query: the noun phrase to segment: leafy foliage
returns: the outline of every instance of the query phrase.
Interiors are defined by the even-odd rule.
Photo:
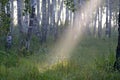
[[[25,6],[25,7],[23,11],[23,15],[25,15],[27,13],[31,13],[31,9],[30,0],[24,0]]]
[[[5,11],[5,7],[9,0],[1,0],[0,3],[2,4],[1,7],[0,20],[0,31],[1,35],[6,34],[9,32],[10,22],[11,20],[9,15],[8,17],[8,15]]]
[[[0,0],[0,2],[4,7],[6,4],[9,0]]]
[[[74,0],[64,0],[64,4],[65,4],[67,8],[73,12],[76,10],[75,7]]]
[[[1,24],[0,29],[0,33],[5,33],[6,35],[9,31],[10,24],[7,23],[10,23],[10,19],[11,20],[4,12],[0,14],[1,21],[0,22],[1,23],[0,26]]]

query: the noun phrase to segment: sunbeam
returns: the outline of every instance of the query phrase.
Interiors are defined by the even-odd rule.
[[[84,37],[84,33],[83,33],[85,29],[84,25],[86,24],[90,21],[92,20],[91,17],[92,16],[94,11],[97,10],[97,9],[101,3],[103,1],[101,0],[91,0],[87,2],[86,5],[82,6],[82,9],[78,9],[76,12],[75,19],[74,18],[74,23],[73,25],[69,25],[67,30],[63,35],[61,39],[60,38],[58,42],[55,46],[55,49],[54,47],[48,55],[48,60],[47,58],[46,63],[50,66],[54,65],[59,62],[61,61],[68,60],[70,58],[71,54],[71,53],[74,49],[76,45],[77,45],[80,40],[80,38],[81,40],[83,35]],[[85,15],[84,19],[82,19],[82,15],[80,15],[80,12],[84,12],[86,16]],[[83,24],[84,22],[85,24]]]

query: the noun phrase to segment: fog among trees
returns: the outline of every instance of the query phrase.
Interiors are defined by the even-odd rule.
[[[0,80],[82,80],[90,80],[88,79],[97,80],[97,79],[104,80],[119,80],[120,70],[120,59],[119,61],[120,55],[120,0],[0,0]]]

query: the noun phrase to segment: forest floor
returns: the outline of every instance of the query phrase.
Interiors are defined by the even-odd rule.
[[[75,49],[71,54],[69,58],[70,59],[59,61],[58,59],[58,62],[52,65],[46,63],[46,59],[49,58],[49,50],[51,49],[51,45],[49,42],[48,46],[42,46],[38,48],[39,45],[36,44],[36,47],[34,47],[34,54],[30,54],[25,56],[17,56],[19,55],[14,52],[16,51],[15,48],[11,49],[8,53],[1,48],[0,51],[0,80],[120,80],[120,74],[118,71],[114,71],[113,68],[114,63],[115,59],[115,52],[117,44],[117,36],[112,35],[112,38],[106,38],[102,37],[101,39],[93,37],[87,37],[81,40]]]

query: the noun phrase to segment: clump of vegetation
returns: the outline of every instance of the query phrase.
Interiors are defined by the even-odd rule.
[[[83,39],[76,48],[74,52],[73,52],[71,56],[68,60],[58,61],[59,62],[53,65],[50,65],[45,62],[46,58],[49,57],[48,54],[47,55],[45,51],[40,51],[39,53],[35,53],[31,55],[27,56],[24,57],[24,56],[19,57],[13,53],[9,53],[3,52],[1,51],[0,59],[1,63],[0,68],[0,76],[1,80],[34,80],[32,79],[41,80],[62,80],[66,79],[73,80],[77,80],[81,79],[86,80],[90,79],[95,80],[106,80],[113,79],[118,80],[120,79],[119,74],[119,72],[113,70],[113,65],[115,58],[115,52],[113,52],[114,49],[116,45],[115,38],[108,40],[110,39],[101,39],[88,37],[84,39]],[[91,44],[95,43],[94,44],[94,45]],[[47,50],[49,48],[48,46]],[[45,48],[44,46],[43,49]],[[112,46],[109,46],[110,45]]]

